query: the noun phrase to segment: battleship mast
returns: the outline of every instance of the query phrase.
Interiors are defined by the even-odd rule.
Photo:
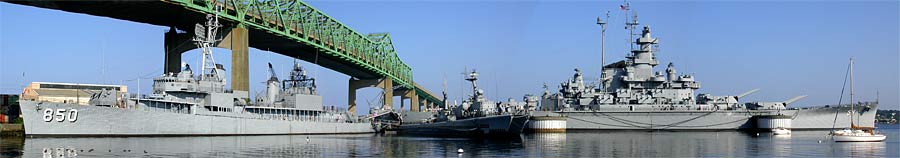
[[[600,84],[604,84],[603,81],[606,77],[606,73],[602,73],[603,72],[603,68],[606,64],[605,63],[605,33],[607,26],[607,22],[602,19],[603,18],[598,17],[597,20],[597,24],[601,26],[601,76],[601,80]],[[601,91],[605,91],[605,85],[600,85]],[[606,14],[606,19],[609,19],[609,11],[607,11]]]

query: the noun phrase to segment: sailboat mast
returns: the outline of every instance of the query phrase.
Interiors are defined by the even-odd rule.
[[[853,59],[851,56],[850,60],[849,69],[849,74],[850,88],[849,93],[850,99],[849,97],[851,108],[851,113],[850,118],[851,124],[853,121],[853,114],[854,116],[856,112],[854,107],[853,96]]]

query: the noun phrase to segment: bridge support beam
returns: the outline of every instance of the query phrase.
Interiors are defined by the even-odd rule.
[[[356,114],[357,110],[356,109],[357,106],[356,101],[356,91],[359,89],[369,87],[376,87],[382,89],[384,93],[384,96],[382,96],[382,101],[383,105],[382,108],[388,109],[392,109],[393,100],[393,87],[391,78],[376,79],[360,80],[361,79],[350,78],[348,82],[348,109],[352,114]]]
[[[405,96],[410,100],[410,111],[416,111],[416,112],[420,111],[420,106],[418,97],[415,93],[415,90],[406,90]]]
[[[222,44],[230,44],[232,52],[232,62],[231,66],[232,72],[231,84],[233,92],[240,97],[249,98],[249,57],[248,55],[249,49],[248,30],[241,26],[239,26],[234,28],[226,35],[226,39],[229,39],[230,43],[224,43],[224,40]]]
[[[420,101],[421,105],[419,105],[423,107],[422,111],[426,111],[426,110],[431,108],[432,107],[428,106],[429,103],[427,99],[421,99]]]
[[[427,100],[422,100],[421,98],[419,99],[418,100],[419,104],[415,105],[421,107],[420,110],[421,111],[426,111],[427,108],[428,110],[428,107],[427,106],[423,106],[427,104]]]
[[[236,97],[249,100],[249,54],[248,56],[249,49],[249,41],[248,30],[243,25],[239,25],[231,29],[219,43],[217,47],[226,48],[232,50],[231,73],[231,87]]]
[[[409,99],[410,101],[410,111],[419,111],[420,107],[418,95],[416,95],[416,91],[415,90],[407,89],[401,89],[403,90],[398,90],[394,91],[394,96],[401,96],[401,108],[399,109],[405,109],[405,100]]]
[[[179,73],[181,70],[181,57],[182,53],[190,49],[193,49],[194,44],[190,43],[191,35],[184,33],[178,33],[174,27],[170,27],[169,31],[165,33],[164,38],[164,49],[165,53],[164,66],[164,73]]]
[[[425,105],[429,107],[429,109],[433,108],[437,108],[435,107],[433,102],[429,102]]]
[[[383,78],[382,81],[382,86],[379,88],[382,88],[384,90],[383,97],[383,104],[384,104],[383,108],[389,109],[393,109],[393,93],[392,95],[393,87],[393,83],[391,78]]]

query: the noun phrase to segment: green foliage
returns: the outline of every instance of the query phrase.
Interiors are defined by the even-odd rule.
[[[17,118],[11,121],[11,123],[16,124],[23,124],[23,122],[24,122],[22,117],[17,117]]]
[[[900,123],[900,122],[897,121],[900,120],[900,110],[878,110],[876,113],[876,122],[885,123]]]

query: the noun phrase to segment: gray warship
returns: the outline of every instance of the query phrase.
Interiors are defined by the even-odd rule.
[[[860,122],[859,126],[874,127],[874,117],[878,106],[877,102],[867,102],[851,103],[860,108],[852,109],[849,104],[806,107],[791,107],[790,104],[804,97],[800,96],[781,102],[740,102],[741,98],[758,90],[753,90],[739,95],[715,96],[708,94],[694,94],[701,84],[691,74],[678,74],[673,63],[669,63],[663,71],[654,72],[654,68],[659,65],[654,47],[659,41],[651,35],[650,26],[644,26],[637,39],[632,40],[634,48],[626,59],[603,65],[598,84],[585,83],[582,72],[575,68],[575,74],[567,81],[560,84],[557,92],[551,93],[546,87],[541,97],[541,106],[534,116],[565,117],[565,123],[555,124],[567,130],[731,130],[784,128],[793,129],[837,129],[851,127],[850,122]],[[638,23],[636,15],[631,21],[626,20],[626,27],[633,32]],[[598,23],[605,29],[605,22],[598,17]],[[550,130],[554,127],[542,127]]]
[[[219,23],[215,16],[209,15],[206,26],[197,24],[198,30],[206,30],[205,35],[199,32],[195,41],[201,46],[203,62],[200,75],[195,76],[189,65],[184,65],[184,70],[178,73],[168,73],[153,79],[153,93],[147,96],[135,95],[127,97],[114,90],[103,90],[99,93],[92,95],[88,105],[28,100],[20,100],[26,135],[37,136],[175,136],[198,135],[260,135],[283,134],[336,134],[369,133],[375,132],[372,124],[362,117],[356,117],[355,114],[325,108],[322,104],[322,97],[316,93],[315,80],[307,76],[305,71],[296,62],[288,80],[279,81],[269,65],[272,76],[267,82],[266,96],[259,96],[255,102],[246,101],[226,88],[223,66],[214,62],[210,46]]]
[[[530,117],[529,112],[533,110],[537,104],[537,97],[526,97],[524,104],[511,99],[507,102],[499,103],[488,100],[484,95],[484,90],[477,87],[478,73],[473,70],[468,74],[467,81],[471,82],[473,89],[473,94],[459,104],[449,105],[446,100],[446,92],[444,92],[444,102],[446,107],[429,112],[411,112],[404,115],[403,122],[397,129],[401,134],[431,135],[454,136],[483,136],[487,135],[500,136],[517,136],[522,133]]]

